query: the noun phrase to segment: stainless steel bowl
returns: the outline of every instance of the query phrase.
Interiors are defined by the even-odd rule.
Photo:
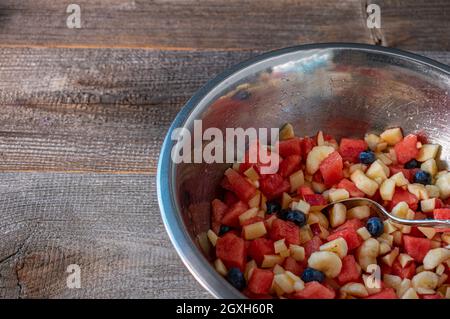
[[[320,44],[294,47],[271,52],[242,63],[221,74],[201,88],[187,103],[173,122],[162,147],[158,168],[157,185],[159,203],[165,226],[173,244],[184,263],[198,281],[215,297],[226,298],[242,298],[243,296],[223,279],[210,264],[208,256],[199,249],[198,236],[210,228],[210,202],[217,194],[219,181],[227,165],[221,164],[173,164],[170,155],[173,144],[171,134],[176,127],[184,127],[192,131],[194,119],[203,119],[203,128],[216,127],[223,129],[227,127],[277,127],[287,122],[292,123],[298,135],[313,135],[320,129],[335,136],[361,136],[368,131],[381,132],[385,127],[400,126],[407,132],[423,131],[431,141],[442,145],[441,165],[446,166],[450,161],[450,68],[427,58],[394,49],[358,44]],[[232,96],[240,89],[250,93],[247,99],[239,100]]]

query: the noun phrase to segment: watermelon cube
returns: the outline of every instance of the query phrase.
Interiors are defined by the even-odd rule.
[[[415,259],[414,260],[418,262],[422,262],[425,256],[431,248],[431,240],[430,240],[426,238],[421,238],[405,235],[403,237],[404,248],[407,254],[408,254]]]
[[[283,263],[283,268],[287,271],[289,271],[293,273],[298,276],[302,273],[305,267],[290,256],[286,258]]]
[[[303,246],[305,250],[305,256],[307,260],[313,252],[319,251],[320,246],[324,243],[323,242],[321,238],[317,236],[314,236],[314,237],[303,245]]]
[[[323,195],[319,194],[306,194],[302,196],[306,202],[312,206],[318,206],[327,205],[328,202],[327,201]]]
[[[421,295],[421,298],[424,299],[442,299],[441,295],[439,294],[431,294],[429,295]]]
[[[264,238],[259,238],[250,242],[250,244],[248,250],[248,255],[255,260],[258,265],[260,265],[264,259],[264,255],[270,255],[274,254],[274,244],[272,240]]]
[[[403,279],[412,279],[412,278],[416,273],[416,265],[413,261],[402,267],[398,259],[396,260],[395,260],[391,268],[391,270],[392,274],[396,275],[402,278]]]
[[[225,175],[229,182],[233,191],[242,201],[247,202],[255,195],[256,189],[254,185],[250,183],[247,179],[234,170],[230,168],[225,171]]]
[[[412,195],[409,191],[399,187],[396,187],[392,200],[388,206],[391,211],[393,207],[394,207],[400,202],[404,201],[408,204],[409,208],[415,211],[418,209],[418,205],[419,201],[417,197],[413,194]]]
[[[358,247],[362,244],[362,240],[361,238],[355,230],[351,228],[346,228],[344,229],[338,230],[338,229],[331,234],[327,237],[327,241],[331,241],[336,239],[340,237],[344,238],[347,243],[348,249],[350,251]]]
[[[306,159],[308,154],[316,144],[315,139],[309,137],[305,137],[302,141],[301,147],[302,149],[302,157]]]
[[[279,155],[285,158],[292,155],[296,155],[301,156],[302,152],[302,139],[298,138],[294,138],[290,139],[281,141],[278,144],[279,150]]]
[[[381,292],[374,294],[368,297],[365,298],[367,299],[398,299],[394,289],[392,288],[384,288]]]
[[[324,183],[326,187],[330,187],[335,184],[342,180],[343,176],[343,160],[340,154],[336,151],[329,155],[326,159],[321,162],[319,169],[323,178]]]
[[[244,240],[235,234],[228,231],[223,237],[218,238],[216,245],[216,254],[217,258],[221,259],[227,268],[237,267],[243,271],[245,266],[246,258],[246,253],[245,244]]]
[[[345,229],[352,229],[355,231],[356,231],[365,225],[364,224],[360,219],[355,218],[347,220],[344,224],[343,224],[337,228],[336,229],[335,231],[341,231]]]
[[[433,215],[435,219],[448,220],[450,220],[450,208],[438,208],[433,210]],[[450,228],[444,228],[442,229],[438,229],[439,232],[450,232]]]
[[[312,281],[305,284],[305,288],[302,290],[295,292],[292,296],[293,298],[300,299],[334,299],[336,295],[335,291],[316,281]]]
[[[360,271],[360,269],[357,264],[354,256],[352,255],[346,255],[342,260],[342,268],[340,273],[337,278],[336,277],[337,281],[340,285],[343,285],[349,282],[358,282],[361,276]]]
[[[224,203],[218,199],[214,199],[211,204],[212,205],[211,226],[212,230],[217,234],[219,233],[220,227],[222,223],[222,219],[226,212],[228,208],[228,206]]]
[[[355,163],[359,162],[359,154],[363,151],[367,149],[368,147],[367,143],[363,140],[357,139],[342,138],[340,144],[339,148],[339,152],[342,157],[344,161],[347,161]]]
[[[279,197],[284,192],[288,192],[290,189],[290,183],[278,174],[271,174],[269,175],[265,175],[259,180],[260,184],[260,189],[263,193],[269,200]]]
[[[289,176],[296,171],[300,169],[301,156],[299,155],[290,155],[282,160],[279,166],[279,169],[278,174],[282,177],[287,177]]]
[[[227,226],[234,227],[239,227],[240,223],[239,222],[239,216],[247,210],[248,210],[248,205],[242,201],[238,201],[229,208],[225,213],[222,219],[222,224]]]
[[[394,146],[394,149],[396,154],[397,160],[400,164],[404,164],[413,159],[419,154],[419,151],[417,147],[417,140],[418,142],[417,136],[413,134],[409,134],[401,141]]]
[[[311,187],[307,186],[300,186],[298,189],[298,195],[300,195],[303,199],[305,195],[313,195],[315,194]]]
[[[248,284],[248,288],[252,293],[259,294],[268,294],[272,285],[272,282],[274,277],[274,273],[270,270],[265,270],[257,268],[255,268],[252,273]]]
[[[285,221],[280,219],[276,219],[272,222],[272,226],[270,230],[270,236],[272,240],[276,241],[284,238],[287,245],[292,244],[299,244],[300,240],[300,235],[299,228],[293,223],[289,221]]]

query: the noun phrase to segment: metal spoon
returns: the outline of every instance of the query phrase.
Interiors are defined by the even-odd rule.
[[[334,202],[322,208],[321,211],[324,212],[328,211],[333,205],[337,203],[341,203],[351,207],[363,205],[369,206],[373,210],[379,215],[386,217],[399,224],[411,226],[436,227],[434,228],[450,228],[450,220],[437,220],[433,219],[421,220],[410,220],[397,217],[388,212],[383,206],[376,202],[372,200],[365,198],[351,198]]]

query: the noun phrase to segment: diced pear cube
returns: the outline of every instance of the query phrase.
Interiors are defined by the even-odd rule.
[[[298,188],[304,184],[304,175],[302,170],[300,170],[290,175],[289,180],[291,187],[290,191],[292,192],[290,193],[297,191]]]
[[[253,167],[253,166],[251,167],[244,172],[244,176],[245,174],[250,180],[255,181],[259,179],[259,176],[255,169]]]
[[[391,234],[383,233],[377,239],[380,243],[384,243],[383,242],[391,246],[393,245],[393,236]]]
[[[279,135],[279,139],[281,140],[285,140],[296,137],[295,136],[294,129],[292,125],[290,123],[286,123],[280,128]]]
[[[390,145],[394,145],[401,141],[403,139],[403,135],[401,129],[399,128],[392,128],[386,130],[380,135],[381,139],[388,143]]]
[[[385,242],[381,242],[380,245],[380,255],[383,255],[391,251],[391,247],[386,243]]]
[[[422,232],[428,239],[432,239],[435,235],[437,230],[431,227],[418,227],[418,230]]]
[[[383,277],[383,281],[386,287],[396,289],[399,287],[402,281],[402,278],[396,275],[384,274]]]
[[[285,243],[285,239],[281,239],[279,240],[274,242],[274,250],[276,254],[278,254],[283,251],[288,250],[288,248]]]
[[[386,165],[391,165],[393,162],[389,155],[388,155],[385,153],[376,153],[376,158],[382,162]]]
[[[218,239],[218,237],[210,228],[207,233],[207,236],[209,240],[214,247],[216,246],[216,243]]]
[[[379,160],[378,160],[374,162],[373,162],[368,169],[365,174],[370,178],[373,179],[379,178],[379,179],[383,180],[387,179],[389,172],[389,168],[388,171],[388,173],[386,173],[385,166],[386,165]]]
[[[312,148],[312,149],[308,154],[306,162],[306,169],[308,173],[312,175],[318,170],[321,163],[324,160],[333,152],[336,150],[332,147],[330,146],[326,146],[322,145],[324,146],[316,146]]]
[[[267,232],[264,222],[260,221],[261,222],[254,223],[243,227],[244,234],[244,238],[247,240],[251,240],[264,236]]]
[[[446,172],[448,173],[443,174],[438,178],[437,179],[435,184],[439,189],[440,193],[440,197],[443,199],[447,199],[450,195],[450,172]]]
[[[409,182],[406,178],[402,172],[398,172],[390,177],[390,180],[393,180],[395,183],[397,187],[401,187],[409,184]]]
[[[215,268],[218,273],[223,276],[226,276],[227,274],[227,270],[225,265],[224,264],[221,259],[216,259],[214,263]]]
[[[381,152],[387,149],[388,145],[388,143],[386,142],[380,142],[376,147],[375,151],[377,152]]]
[[[274,282],[282,289],[284,293],[289,294],[293,292],[294,292],[294,284],[290,278],[285,274],[278,274],[274,276]]]
[[[297,261],[303,261],[305,258],[305,251],[304,247],[298,245],[290,244],[289,249],[291,253],[292,258],[293,258]]]
[[[366,227],[362,227],[357,230],[358,235],[364,240],[370,239],[371,235],[367,229]]]
[[[343,224],[346,220],[347,209],[345,205],[341,203],[335,203],[330,212],[330,223],[333,228],[337,227]]]
[[[396,259],[399,254],[399,249],[398,247],[394,247],[396,248],[392,249],[390,253],[386,255],[381,258],[383,262],[387,265],[391,267],[393,263]]]
[[[379,143],[381,142],[381,138],[378,136],[374,134],[366,134],[364,139],[368,145],[369,148],[373,151],[375,151],[378,144]]]
[[[296,203],[295,208],[293,205],[293,209],[298,210],[304,213],[304,214],[308,214],[310,212],[310,208],[311,208],[310,204],[302,200],[300,200],[300,201]]]
[[[254,208],[259,208],[261,200],[261,192],[258,190],[257,190],[254,196],[249,200],[248,205],[249,207]]]
[[[399,286],[396,291],[397,292],[397,296],[402,297],[405,292],[412,287],[412,283],[410,279],[404,278]]]
[[[400,255],[399,253],[398,259],[402,267],[403,268],[407,266],[409,264],[415,260],[410,256],[408,254],[402,253]]]
[[[415,184],[408,184],[408,186],[407,187],[409,192],[414,195],[420,200],[424,199],[428,199],[428,193],[424,185],[417,183],[413,183]]]
[[[407,203],[403,201],[401,202],[399,202],[392,210],[392,214],[396,216],[401,218],[405,218],[408,213],[409,207]]]
[[[384,233],[390,234],[394,233],[397,229],[390,221],[391,220],[386,220],[382,223],[384,223]]]
[[[353,173],[350,177],[354,184],[355,182],[356,187],[367,195],[369,196],[373,196],[377,190],[379,186],[377,182],[374,181],[365,175],[361,170],[358,170]]]
[[[258,207],[254,207],[249,209],[240,215],[239,214],[239,218],[240,224],[242,224],[246,221],[256,216],[257,215],[259,210]]]
[[[368,167],[367,165],[360,163],[356,163],[358,164],[354,164],[349,167],[349,171],[350,175],[354,173],[355,171],[360,170],[363,172],[366,172]]]
[[[291,202],[292,202],[292,198],[288,193],[284,192],[282,195],[282,199],[281,203],[282,209],[284,209],[288,208]]]
[[[276,264],[273,268],[273,272],[276,276],[276,274],[281,274],[285,273],[285,269],[281,266],[278,264]]]
[[[418,156],[415,158],[420,162],[424,162],[430,159],[434,159],[436,156],[439,150],[439,145],[435,144],[425,144],[420,148]]]
[[[419,299],[419,297],[414,288],[410,288],[402,295],[401,299]]]
[[[348,199],[350,196],[348,191],[344,189],[335,189],[337,190],[330,191],[329,196],[330,202],[336,202],[341,200]]]
[[[421,200],[420,205],[422,212],[426,212],[425,213],[429,212],[433,212],[436,206],[436,198],[428,198],[430,199]]]
[[[293,283],[298,282],[296,281],[301,281],[301,278],[296,275],[293,273],[289,271],[285,271],[285,273]]]
[[[389,201],[392,200],[395,190],[396,184],[394,180],[390,179],[387,179],[381,184],[380,189],[380,194],[383,200]]]
[[[370,208],[367,206],[356,206],[347,211],[347,219],[357,218],[358,219],[364,219],[369,217],[370,215]]]
[[[339,237],[336,239],[331,241],[324,244],[319,247],[320,251],[327,251],[332,252],[337,254],[341,259],[347,255],[348,249],[347,243],[345,239],[341,237]]]
[[[437,164],[434,158],[433,159],[429,159],[421,164],[421,170],[422,170],[429,173],[432,176],[437,175],[435,174],[439,171],[438,170]]]
[[[278,264],[282,264],[284,260],[284,258],[278,255],[264,255],[263,261],[261,265],[262,268],[271,268]]]
[[[425,187],[428,194],[429,198],[439,198],[440,196],[440,192],[439,187],[438,187],[434,185],[426,185]]]

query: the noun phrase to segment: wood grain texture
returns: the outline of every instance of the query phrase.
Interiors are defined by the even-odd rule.
[[[1,173],[0,196],[0,243],[0,298],[136,298],[205,297],[210,297],[191,276],[182,264],[168,240],[157,208],[154,178],[150,176],[93,174],[23,173]],[[66,285],[67,276],[66,269],[69,264],[78,264],[81,268],[81,289],[68,289]]]

